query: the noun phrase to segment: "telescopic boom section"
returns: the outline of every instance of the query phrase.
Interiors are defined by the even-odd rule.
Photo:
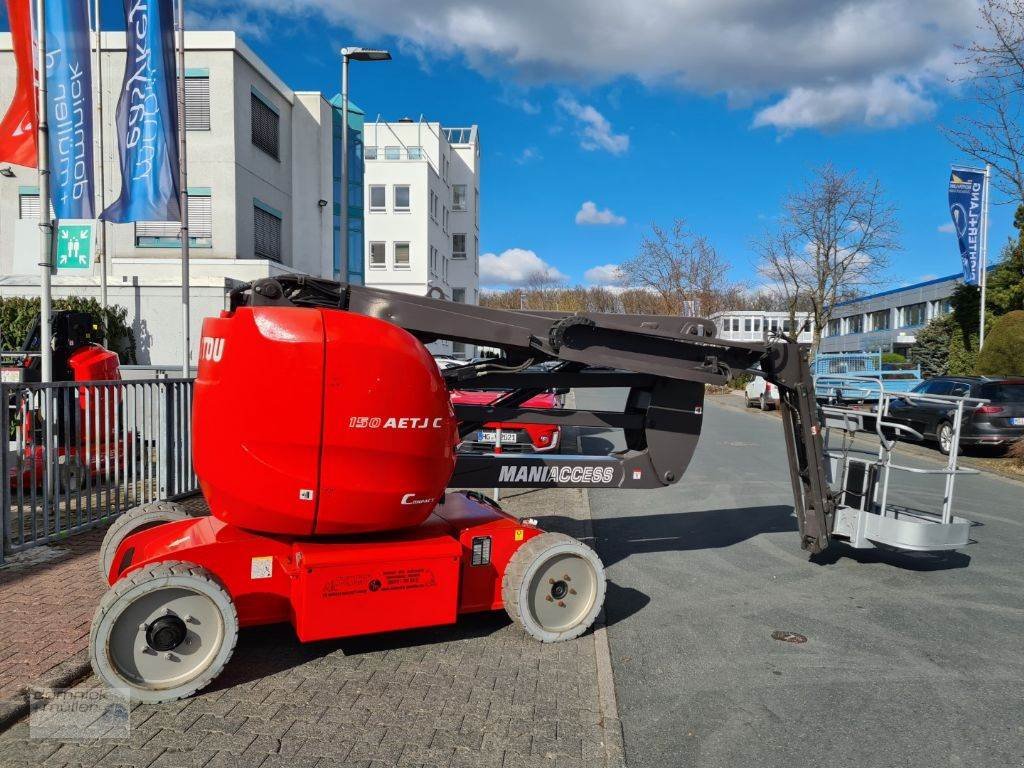
[[[347,311],[391,322],[426,344],[441,339],[501,349],[505,358],[461,365],[441,372],[450,390],[504,389],[509,391],[488,406],[454,405],[463,437],[487,422],[614,428],[624,431],[626,448],[604,455],[460,454],[449,487],[585,487],[652,488],[676,483],[687,467],[698,442],[702,421],[705,384],[723,385],[744,372],[759,375],[779,386],[795,509],[803,548],[815,553],[827,548],[836,507],[824,471],[824,453],[806,347],[786,339],[756,343],[729,341],[715,337],[715,326],[710,320],[688,317],[499,310],[307,277],[283,276],[240,286],[231,294],[231,306],[291,306]],[[522,406],[536,394],[552,388],[610,388],[628,388],[625,407],[619,411],[577,409],[541,410]]]

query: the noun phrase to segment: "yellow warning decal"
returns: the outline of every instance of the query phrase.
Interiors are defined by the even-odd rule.
[[[524,529],[516,529],[514,535],[514,541],[523,541],[524,537]]]

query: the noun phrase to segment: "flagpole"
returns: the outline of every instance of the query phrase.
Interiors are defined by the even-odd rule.
[[[979,352],[983,347],[985,332],[985,317],[987,270],[987,257],[989,210],[990,170],[990,165],[986,163],[984,175],[983,200],[983,219],[981,233],[980,284],[981,288],[980,293],[979,345]]]
[[[41,383],[52,382],[52,348],[51,343],[52,329],[51,306],[51,254],[52,222],[50,218],[50,183],[47,108],[46,67],[46,35],[45,0],[35,0],[36,14],[37,65],[37,117],[36,122],[38,173],[40,253],[40,339]]]
[[[181,221],[180,236],[181,245],[182,337],[182,378],[190,377],[190,324],[189,251],[186,138],[185,117],[185,47],[184,0],[177,0],[178,52],[178,72],[177,85],[179,164],[179,188]]]
[[[98,209],[101,214],[105,209],[105,162],[104,139],[103,96],[101,9],[100,0],[94,0],[93,13],[94,13],[96,62],[94,68],[97,80],[98,132],[98,147],[100,156],[99,169],[99,202]],[[102,324],[105,344],[109,343],[107,335],[108,279],[108,272],[106,248],[107,240],[107,221],[100,219],[97,242],[97,259],[101,266],[100,281],[100,302],[104,316]]]

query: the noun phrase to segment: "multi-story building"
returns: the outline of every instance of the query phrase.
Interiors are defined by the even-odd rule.
[[[424,296],[428,295],[471,304],[479,302],[479,259],[480,149],[477,127],[447,128],[438,123],[405,119],[394,122],[365,123],[365,280],[368,285]],[[465,357],[474,354],[473,348],[441,341],[430,348],[436,353]]]
[[[954,289],[962,280],[962,275],[956,274],[866,296],[836,304],[831,317],[823,332],[818,350],[824,353],[870,351],[885,351],[906,352],[916,341],[916,332],[934,318],[950,312],[950,298]]]
[[[715,322],[719,337],[727,340],[740,341],[761,341],[767,336],[777,333],[791,334],[793,330],[791,314],[781,311],[735,310],[714,313],[708,318]],[[813,339],[813,319],[805,312],[797,312],[795,318],[797,326],[800,330],[798,341],[802,343],[810,343]]]
[[[186,121],[188,170],[192,360],[203,318],[223,309],[226,293],[236,282],[293,273],[362,281],[362,194],[350,196],[350,264],[340,264],[340,171],[341,113],[339,97],[330,102],[321,92],[294,92],[233,32],[187,32],[186,37]],[[180,359],[180,246],[178,222],[143,222],[103,226],[110,303],[126,307],[134,327],[141,363],[166,364]],[[0,295],[38,295],[38,191],[36,169],[6,166],[0,171]],[[114,116],[125,64],[125,34],[104,32],[102,49],[103,111],[102,152],[96,147],[97,164],[103,162],[103,200],[108,206],[121,191],[119,158]],[[54,297],[72,294],[99,296],[99,266],[72,278],[59,273],[53,280]],[[350,173],[357,190],[362,188],[362,111],[350,105],[349,127]],[[10,34],[0,34],[0,111],[10,101],[16,77]]]

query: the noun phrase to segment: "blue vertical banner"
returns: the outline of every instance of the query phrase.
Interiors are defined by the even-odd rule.
[[[142,221],[180,221],[180,181],[174,32],[172,0],[124,0],[128,55],[116,116],[121,168],[121,194],[101,215],[102,220],[119,223]]]
[[[985,172],[981,170],[958,169],[954,168],[951,172],[948,190],[948,198],[950,211],[963,265],[964,282],[968,284],[978,285],[980,275]]]
[[[90,31],[87,0],[49,0],[45,3],[46,25],[46,49],[47,115],[49,131],[48,145],[51,176],[51,201],[57,218],[90,219],[94,217],[93,146],[93,93],[91,71]]]

